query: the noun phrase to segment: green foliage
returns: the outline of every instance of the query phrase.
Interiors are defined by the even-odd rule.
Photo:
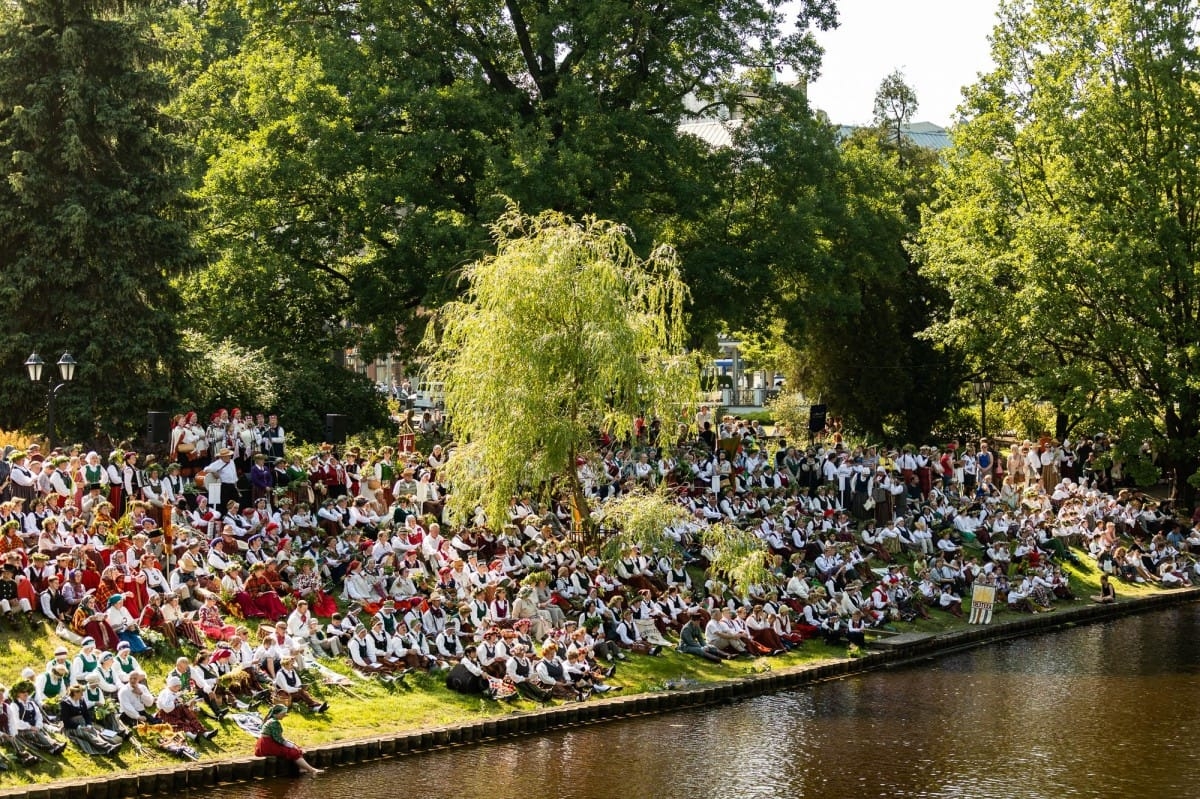
[[[767,587],[776,583],[776,576],[768,567],[769,554],[764,542],[752,530],[740,528],[720,522],[706,529],[702,535],[702,542],[713,554],[710,565],[709,572],[730,587],[740,597],[745,598],[752,586]]]
[[[251,350],[229,339],[214,341],[195,331],[184,331],[183,345],[189,357],[191,382],[193,386],[192,401],[197,408],[238,407],[249,409],[273,409],[280,395],[281,376],[269,359],[265,349]]]
[[[504,518],[509,497],[519,485],[561,479],[576,489],[575,458],[588,449],[597,429],[607,429],[619,438],[631,432],[633,418],[639,411],[674,419],[679,398],[696,396],[697,365],[683,355],[683,308],[687,292],[680,279],[673,252],[662,247],[644,261],[632,253],[626,228],[596,219],[577,224],[554,212],[526,218],[513,208],[496,227],[497,254],[474,263],[464,270],[469,287],[464,299],[440,308],[426,342],[430,378],[445,382],[447,413],[454,419],[456,434],[464,443],[447,468],[455,487],[450,503],[455,512],[467,513],[481,502],[491,519]]]
[[[811,403],[803,393],[796,391],[783,391],[767,403],[767,410],[774,420],[781,434],[786,436],[791,440],[798,440],[807,436]]]
[[[920,240],[928,278],[948,287],[954,306],[930,331],[938,340],[962,347],[981,368],[1003,352],[1034,396],[1047,397],[1069,416],[1151,420],[1155,445],[1178,491],[1191,500],[1186,477],[1195,471],[1200,444],[1200,386],[1195,379],[1200,333],[1200,225],[1200,165],[1194,155],[1200,145],[1200,97],[1196,19],[1200,6],[1192,0],[1173,0],[1148,5],[1130,0],[1088,0],[1070,5],[1042,0],[1004,5],[993,39],[994,69],[969,91],[937,200]]]
[[[602,528],[608,528],[609,534],[605,539],[601,551],[603,558],[610,564],[614,563],[635,546],[646,552],[657,550],[662,553],[673,552],[677,547],[675,541],[666,534],[667,529],[688,519],[688,514],[680,505],[673,501],[664,483],[658,490],[653,492],[642,489],[623,494],[606,502],[598,508],[594,515]]]
[[[1035,441],[1044,433],[1054,431],[1054,409],[1046,403],[1033,401],[1026,399],[1018,399],[1010,404],[1001,417],[1001,429],[1013,431],[1018,438],[1027,438]]]
[[[192,170],[205,218],[199,234],[213,261],[185,290],[210,316],[216,337],[228,336],[252,320],[250,335],[259,336],[279,325],[302,342],[328,351],[352,341],[369,356],[420,337],[428,310],[457,295],[461,266],[492,250],[488,227],[504,212],[503,195],[534,212],[546,209],[619,220],[633,230],[643,257],[660,242],[683,242],[714,199],[728,160],[676,129],[691,95],[719,109],[743,102],[730,80],[745,68],[770,69],[787,64],[803,75],[815,74],[820,52],[810,29],[836,25],[832,0],[805,0],[791,5],[789,20],[777,4],[746,0],[686,0],[578,3],[513,1],[502,5],[381,2],[330,7],[314,0],[213,0],[197,23],[179,22],[171,31],[186,56],[175,77],[186,89],[177,107],[193,126]],[[739,278],[699,263],[684,266],[689,283],[718,299]],[[693,306],[707,324],[725,309],[705,292]]]
[[[29,386],[20,363],[35,349],[50,363],[66,349],[79,361],[75,383],[61,393],[58,404],[61,427],[71,436],[91,439],[100,431],[117,437],[140,427],[146,410],[167,406],[181,383],[182,357],[172,318],[179,305],[167,279],[195,260],[184,226],[178,178],[170,170],[178,154],[168,139],[173,123],[159,111],[170,87],[153,67],[163,56],[149,30],[149,10],[139,4],[113,9],[106,3],[28,0],[0,18],[0,277],[0,310],[6,321],[0,340],[0,415],[26,426],[38,420],[45,393]]]

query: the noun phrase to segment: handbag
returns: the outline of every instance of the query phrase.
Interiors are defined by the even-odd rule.
[[[866,510],[870,510],[874,508],[876,504],[875,498],[869,497],[863,504],[863,508]]]
[[[176,450],[178,453],[189,454],[195,451],[196,447],[194,443],[186,442],[182,442],[177,445]]]

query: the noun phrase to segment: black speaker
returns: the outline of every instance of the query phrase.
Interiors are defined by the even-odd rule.
[[[346,416],[342,414],[326,414],[325,418],[324,441],[331,444],[340,444],[345,443],[347,422]]]
[[[809,406],[810,410],[809,429],[811,433],[817,433],[822,431],[826,428],[827,406],[823,404]]]
[[[147,415],[147,419],[146,440],[148,444],[168,444],[170,436],[170,421],[168,413],[162,412],[150,411]]]

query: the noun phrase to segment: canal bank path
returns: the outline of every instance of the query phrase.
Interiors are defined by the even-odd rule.
[[[769,670],[724,682],[676,685],[663,691],[597,699],[418,730],[408,730],[307,748],[307,759],[319,768],[338,767],[442,749],[537,734],[608,721],[731,702],[736,699],[783,690],[879,668],[893,667],[980,645],[1114,618],[1200,600],[1200,588],[1165,591],[1106,605],[1065,606],[1055,612],[1005,617],[993,624],[932,634],[905,634],[884,639],[858,657]],[[0,795],[32,799],[122,799],[140,796],[163,796],[183,791],[296,774],[296,767],[288,761],[271,758],[238,757],[222,760],[182,763],[174,767],[136,773],[120,773],[5,789]]]

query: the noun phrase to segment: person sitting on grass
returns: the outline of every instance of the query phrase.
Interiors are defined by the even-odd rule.
[[[282,704],[275,704],[268,712],[255,745],[255,755],[259,757],[280,757],[294,762],[303,774],[314,776],[323,772],[306,762],[303,750],[284,737],[281,720],[288,714],[288,707]]]
[[[84,685],[74,684],[68,688],[67,695],[60,700],[60,715],[64,732],[86,755],[111,755],[120,748],[121,738],[117,734],[106,731],[97,726],[93,708],[86,699]]]
[[[296,670],[294,656],[286,655],[281,658],[280,665],[275,674],[274,682],[277,696],[281,694],[288,696],[289,704],[299,701],[305,704],[313,713],[324,713],[328,708],[328,703],[317,700],[306,689],[299,674]]]
[[[729,658],[735,657],[734,653],[727,653],[708,643],[705,634],[698,621],[702,612],[697,608],[692,608],[689,612],[689,618],[680,631],[680,640],[677,650],[682,653],[698,656],[715,663],[720,663]]]
[[[34,687],[31,681],[23,680],[13,686],[11,691],[12,701],[7,708],[8,734],[22,746],[28,746],[48,752],[53,755],[61,754],[66,748],[66,743],[53,738],[47,731],[44,716],[40,707],[33,697]]]
[[[1091,601],[1102,604],[1110,604],[1116,601],[1115,591],[1113,586],[1107,573],[1102,573],[1100,577],[1099,593],[1091,596]]]
[[[958,618],[963,618],[962,601],[961,597],[953,592],[950,585],[943,585],[938,600],[939,608]]]

